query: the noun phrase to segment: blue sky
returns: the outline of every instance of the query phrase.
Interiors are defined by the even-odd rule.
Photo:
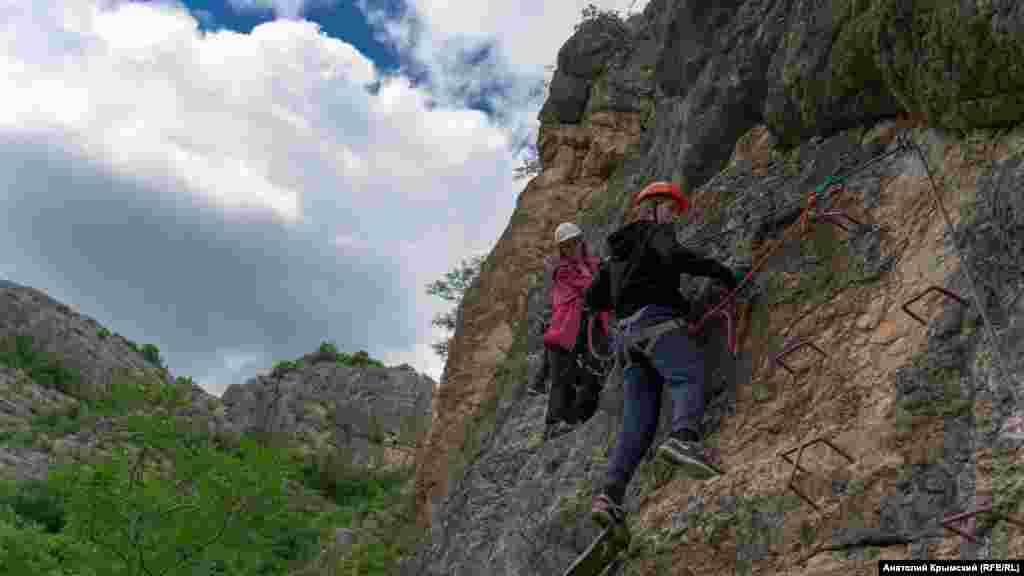
[[[301,17],[319,24],[323,32],[329,36],[343,40],[351,44],[361,53],[376,64],[383,71],[393,72],[399,69],[399,56],[394,48],[376,38],[364,14],[353,1],[311,3],[301,11]],[[251,8],[238,8],[226,0],[189,0],[183,3],[199,20],[201,30],[210,31],[225,29],[248,34],[257,25],[273,21],[279,17],[271,3],[253,3]],[[372,6],[394,16],[398,15],[404,10],[401,2],[373,2]]]
[[[488,252],[505,228],[523,184],[512,179],[526,144],[535,138],[540,99],[535,91],[587,2],[412,0],[400,5],[364,0],[227,0],[128,2],[121,0],[36,0],[0,4],[0,20],[9,23],[0,39],[0,102],[0,278],[42,290],[130,339],[159,346],[173,374],[192,377],[213,394],[331,340],[346,351],[364,349],[389,364],[407,363],[437,379],[443,366],[429,345],[446,335],[429,323],[447,304],[425,294],[424,287],[467,257]]]

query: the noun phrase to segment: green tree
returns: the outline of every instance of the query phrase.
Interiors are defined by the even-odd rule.
[[[289,511],[284,489],[287,476],[286,460],[280,453],[246,438],[231,452],[220,451],[206,434],[193,432],[186,422],[173,417],[173,408],[183,406],[184,394],[174,393],[160,397],[160,406],[150,414],[129,417],[123,429],[129,442],[98,465],[70,465],[50,475],[54,485],[64,499],[67,526],[63,532],[92,547],[83,564],[98,574],[134,576],[182,576],[198,574],[248,575],[284,573],[282,563],[300,556],[298,541],[316,542],[308,523]]]
[[[323,341],[318,350],[319,354],[330,357],[337,358],[339,354],[339,351],[336,345],[332,342],[328,341]]]
[[[432,325],[443,328],[450,332],[457,328],[458,315],[466,295],[478,279],[485,256],[479,255],[471,258],[462,260],[456,268],[446,273],[444,278],[427,284],[426,291],[428,295],[435,296],[454,304],[453,308],[446,312],[437,315],[432,321]],[[432,344],[433,349],[441,358],[447,358],[448,338],[443,341]]]
[[[159,348],[153,344],[146,344],[141,347],[140,353],[147,362],[159,368],[163,368],[164,366],[163,360],[161,356]]]

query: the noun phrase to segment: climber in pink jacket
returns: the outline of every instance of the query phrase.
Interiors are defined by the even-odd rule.
[[[549,324],[544,336],[544,342],[551,370],[551,378],[545,436],[551,438],[564,434],[591,417],[597,410],[601,386],[597,376],[584,368],[583,356],[588,354],[587,327],[584,323],[584,293],[596,276],[600,263],[598,258],[590,256],[579,227],[572,223],[562,223],[555,230],[555,240],[559,250],[557,262],[549,262],[549,268],[553,267],[554,280],[551,292],[552,312]],[[598,315],[598,328],[606,335],[608,327],[608,312]]]

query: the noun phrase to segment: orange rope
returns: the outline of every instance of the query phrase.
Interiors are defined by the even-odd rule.
[[[752,277],[767,261],[771,255],[787,241],[785,232],[782,237],[772,248],[762,255],[758,261],[746,275],[739,285],[735,288],[718,304],[710,310],[696,323],[690,325],[689,331],[692,336],[699,333],[708,319],[719,312],[734,299],[736,295]],[[811,210],[816,208],[817,194],[813,190],[809,195],[808,202],[799,219],[800,224],[799,228],[801,236],[805,235]]]

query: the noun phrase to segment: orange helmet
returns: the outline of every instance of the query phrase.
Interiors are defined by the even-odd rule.
[[[682,194],[679,185],[673,183],[663,182],[655,182],[648,185],[634,197],[632,205],[634,207],[644,200],[649,198],[661,196],[668,197],[675,201],[677,209],[677,213],[681,214],[686,212],[689,207],[688,200]]]

